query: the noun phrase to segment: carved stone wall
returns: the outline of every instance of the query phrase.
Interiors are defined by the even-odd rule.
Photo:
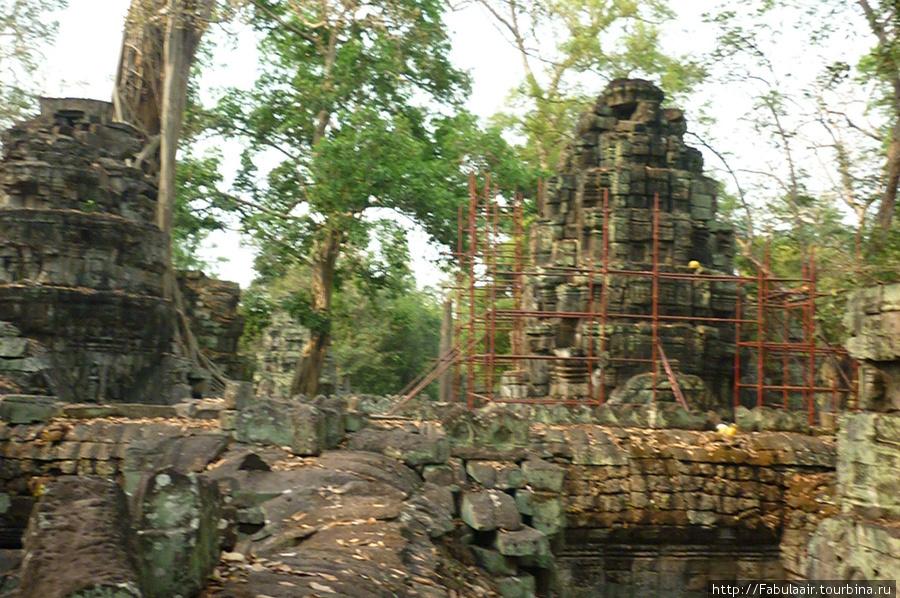
[[[575,132],[575,140],[557,175],[548,179],[542,211],[531,229],[530,252],[537,275],[526,278],[526,309],[548,312],[587,312],[592,302],[595,319],[547,316],[529,321],[526,332],[527,347],[534,354],[567,357],[597,356],[593,373],[585,360],[557,361],[531,360],[526,378],[528,396],[583,397],[588,395],[588,376],[593,375],[594,393],[603,384],[608,399],[616,388],[622,402],[642,402],[652,393],[630,392],[643,385],[637,382],[625,387],[632,378],[649,371],[649,364],[616,359],[651,359],[652,332],[649,318],[616,317],[620,314],[651,315],[653,298],[651,277],[617,274],[613,271],[653,271],[653,230],[655,197],[659,197],[658,267],[661,273],[696,274],[691,262],[706,274],[728,274],[734,254],[732,229],[717,220],[716,182],[704,175],[701,152],[684,144],[686,125],[682,111],[660,108],[664,93],[646,80],[612,81],[593,107],[583,114]],[[659,341],[691,396],[694,406],[709,407],[730,390],[733,365],[733,329],[726,324],[670,321],[659,324]],[[659,279],[658,306],[660,315],[733,318],[738,286],[732,281]],[[608,268],[614,273],[589,280],[583,271],[602,267],[605,242]],[[609,317],[605,330],[598,325],[604,286]],[[604,231],[604,193],[608,192],[609,211]]]
[[[304,346],[310,337],[309,330],[297,322],[285,311],[275,311],[272,315],[271,323],[262,333],[256,355],[256,367],[254,373],[254,381],[257,385],[257,393],[264,396],[288,397],[294,374]],[[320,393],[333,393],[337,385],[337,376],[334,363],[329,352],[326,356],[320,380]]]
[[[244,319],[238,312],[241,290],[237,283],[211,278],[198,271],[180,272],[178,278],[193,332],[203,352],[232,379],[247,379],[250,369],[246,359],[239,355],[239,342],[243,331]]]
[[[19,388],[22,393],[54,394],[69,402],[141,401],[166,402],[170,379],[166,354],[171,351],[173,308],[161,295],[167,241],[153,223],[156,192],[152,178],[129,165],[144,145],[141,136],[128,125],[111,122],[111,104],[91,100],[43,99],[39,118],[13,127],[4,134],[0,173],[0,318],[14,326],[22,338],[43,348],[41,368],[45,379],[35,388]],[[34,360],[12,358],[0,374],[20,386]]]
[[[851,298],[845,320],[850,337],[845,345],[852,356],[860,361],[858,412],[845,414],[841,419],[838,437],[837,489],[840,513],[823,521],[815,530],[808,547],[807,576],[812,579],[832,579],[879,580],[900,578],[900,447],[900,284],[859,290]]]

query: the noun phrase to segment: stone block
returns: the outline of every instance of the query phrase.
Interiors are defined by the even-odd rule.
[[[558,465],[542,460],[531,459],[523,462],[521,467],[528,485],[537,491],[561,492],[565,481],[566,469]]]
[[[61,405],[57,402],[56,397],[24,395],[1,395],[0,400],[0,420],[12,424],[27,424],[45,422],[61,414]]]
[[[32,513],[23,541],[24,556],[18,595],[22,598],[65,598],[70,597],[141,598],[140,579],[133,565],[134,539],[129,523],[125,495],[117,484],[99,477],[60,477],[49,486]]]
[[[480,567],[493,575],[502,576],[512,576],[516,575],[518,571],[515,559],[511,557],[504,556],[495,550],[474,545],[470,547]]]
[[[0,358],[19,358],[24,356],[28,347],[27,339],[23,338],[4,338],[0,337]]]
[[[391,430],[380,430],[372,428],[366,428],[350,436],[349,445],[353,450],[361,450],[379,453],[402,462],[411,467],[444,464],[450,459],[450,447],[448,439],[443,434],[433,433],[420,433],[413,431],[401,429]]]
[[[236,439],[241,442],[271,445],[288,448],[294,454],[303,456],[320,454],[326,445],[326,432],[325,421],[318,409],[312,405],[269,399],[256,401],[238,413],[236,424]]]
[[[325,432],[325,449],[331,449],[336,448],[344,439],[346,431],[346,424],[345,415],[343,410],[329,407],[319,406],[318,409],[324,422]]]
[[[535,578],[530,575],[519,575],[521,576],[501,577],[496,580],[499,594],[504,598],[534,598],[536,590]]]
[[[454,530],[455,501],[452,493],[449,488],[426,483],[424,487],[412,498],[406,503],[407,507],[406,513],[409,517],[422,525],[430,538],[438,538],[448,534]]]
[[[526,557],[545,554],[549,553],[549,545],[547,537],[544,533],[530,527],[524,526],[517,530],[498,530],[495,542],[495,548],[503,555],[515,557]]]
[[[522,470],[515,464],[492,461],[467,461],[465,470],[471,479],[488,489],[507,490],[519,488],[524,485]]]
[[[152,419],[156,418],[165,419],[170,419],[179,416],[174,406],[164,405],[131,404],[120,404],[116,406],[116,416],[132,419]]]
[[[207,578],[219,561],[220,551],[219,525],[221,505],[217,484],[198,474],[186,474],[170,468],[151,473],[141,481],[132,498],[132,507],[137,539],[138,566],[145,598],[189,598],[197,594],[206,584]]]
[[[225,403],[225,408],[233,410],[235,409],[239,410],[244,408],[252,402],[254,395],[254,390],[252,382],[242,381],[228,380],[222,395]]]
[[[448,465],[426,465],[423,469],[422,473],[423,479],[427,482],[440,486],[448,488],[452,491],[455,492],[460,490],[460,484],[457,476],[453,468]]]
[[[92,419],[112,417],[116,415],[116,406],[110,405],[75,404],[73,405],[66,405],[62,407],[62,416],[74,419]]]
[[[534,513],[534,509],[532,501],[534,493],[531,489],[526,488],[517,490],[515,494],[515,499],[517,507],[520,513],[525,516],[532,516]]]
[[[532,521],[532,526],[536,529],[548,535],[552,535],[562,531],[565,527],[565,511],[562,498],[559,494],[535,492],[531,497]]]
[[[492,531],[497,529],[512,530],[518,530],[523,526],[515,501],[512,496],[498,490],[485,490],[487,491],[469,492],[463,494],[460,509],[460,518],[475,531]]]

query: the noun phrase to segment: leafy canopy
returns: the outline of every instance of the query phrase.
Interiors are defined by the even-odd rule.
[[[0,130],[4,130],[16,120],[23,118],[33,107],[34,97],[38,91],[35,78],[41,59],[41,50],[51,43],[57,32],[58,24],[49,14],[66,6],[66,0],[0,0]]]

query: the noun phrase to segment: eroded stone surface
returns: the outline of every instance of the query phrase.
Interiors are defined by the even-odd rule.
[[[701,152],[684,144],[686,125],[682,111],[660,108],[664,93],[647,80],[618,80],[611,82],[592,108],[582,115],[556,175],[548,179],[539,217],[530,227],[531,269],[541,273],[526,278],[525,310],[574,314],[605,310],[610,315],[603,328],[590,317],[530,318],[526,323],[526,351],[532,354],[572,359],[529,360],[523,369],[504,373],[500,395],[507,398],[547,397],[568,398],[602,396],[611,402],[645,404],[655,399],[674,402],[671,384],[665,376],[650,377],[645,361],[653,357],[653,324],[615,316],[618,314],[650,314],[655,294],[650,278],[629,276],[616,271],[653,271],[654,211],[658,206],[658,267],[662,273],[727,273],[734,255],[732,227],[717,220],[717,183],[704,175]],[[716,407],[731,388],[733,329],[724,322],[697,323],[664,321],[655,330],[673,367],[678,383],[690,406],[701,411]],[[661,279],[655,292],[660,315],[718,318],[733,318],[738,291],[736,281],[698,279]],[[585,271],[600,268],[605,258],[611,273],[589,275]],[[607,212],[604,207],[604,194],[608,194]]]
[[[24,538],[24,555],[19,594],[20,598],[58,598],[103,595],[112,598],[141,598],[138,573],[132,560],[134,553],[134,536],[130,528],[125,495],[115,483],[97,477],[63,477],[49,486],[34,511]]]
[[[68,402],[95,402],[118,401],[166,402],[175,371],[164,356],[171,350],[173,311],[161,293],[166,240],[152,221],[156,191],[152,178],[128,164],[145,143],[141,135],[127,125],[112,123],[102,103],[82,100],[44,100],[40,118],[17,125],[5,133],[0,171],[0,313],[26,337],[46,348],[49,359],[44,369],[53,393]],[[26,386],[21,393],[34,394]]]
[[[206,584],[206,579],[220,558],[220,533],[219,526],[221,501],[217,485],[201,475],[182,472],[172,467],[149,473],[137,486],[132,497],[132,517],[135,525],[137,563],[145,598],[189,598],[197,594]]]

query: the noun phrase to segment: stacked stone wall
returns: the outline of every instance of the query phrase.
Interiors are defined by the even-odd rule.
[[[635,377],[647,372],[652,350],[651,325],[631,317],[652,314],[654,298],[661,316],[731,319],[734,314],[738,291],[736,281],[684,277],[668,279],[665,274],[729,274],[734,252],[732,228],[717,220],[717,182],[703,175],[702,155],[684,144],[686,125],[682,111],[660,108],[664,93],[646,80],[613,80],[592,108],[583,113],[558,174],[548,180],[539,218],[531,227],[530,252],[537,275],[526,277],[526,310],[548,312],[546,317],[529,319],[525,325],[528,352],[574,359],[558,362],[531,360],[526,370],[506,380],[519,385],[510,395],[559,398],[584,397],[603,386],[607,398]],[[700,378],[716,404],[731,392],[734,330],[728,322],[661,322],[658,335],[677,376]],[[602,268],[604,255],[611,274],[594,274],[591,281],[585,272]],[[650,275],[655,262],[660,272],[655,299]],[[589,312],[597,314],[592,318],[556,315],[552,312]],[[608,316],[605,329],[597,324],[604,299]],[[641,402],[648,398],[619,393],[616,400]],[[595,357],[595,371],[588,372],[587,355]],[[604,195],[608,195],[608,212],[604,215]],[[658,233],[654,241],[654,219],[658,221]],[[622,274],[615,271],[641,272],[645,275]]]
[[[171,304],[161,296],[167,240],[153,223],[156,192],[152,178],[132,165],[145,143],[141,135],[128,125],[112,122],[110,104],[91,100],[44,99],[40,118],[17,125],[4,133],[0,177],[0,314],[25,337],[38,343],[48,351],[45,371],[52,391],[65,401],[108,401],[165,402],[169,372],[164,356],[171,350],[173,313]],[[21,392],[46,392],[45,388],[25,388]]]
[[[849,301],[845,324],[851,336],[846,343],[850,355],[860,361],[858,411],[841,416],[837,440],[837,498],[841,509],[819,524],[809,542],[806,575],[811,579],[894,580],[900,578],[900,477],[900,360],[900,285],[888,285],[856,291]]]
[[[239,342],[243,332],[244,318],[238,312],[241,291],[237,283],[213,279],[198,271],[187,271],[179,274],[178,278],[192,330],[202,350],[211,361],[221,368],[229,378],[243,380],[249,376],[249,365],[244,357],[239,354]]]

